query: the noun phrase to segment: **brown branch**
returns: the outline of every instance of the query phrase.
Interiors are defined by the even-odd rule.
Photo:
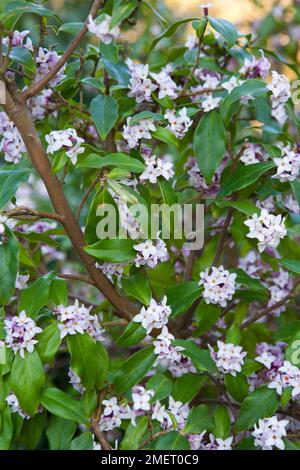
[[[42,218],[47,218],[55,220],[61,223],[63,223],[64,219],[64,217],[58,214],[41,211],[36,211],[36,210],[24,207],[17,207],[9,211],[5,211],[4,210],[3,215],[9,218],[13,218],[27,220],[34,220]]]
[[[80,281],[91,285],[95,286],[95,283],[90,277],[78,274],[58,274],[57,276],[60,278],[74,280]]]
[[[76,220],[79,221],[82,208],[83,208],[89,196],[92,192],[99,180],[99,179],[101,172],[102,171],[99,171],[89,187],[88,188],[83,196],[83,197],[77,210],[76,215]]]
[[[272,313],[275,309],[280,307],[282,306],[289,300],[291,293],[287,295],[282,299],[276,303],[262,311],[259,312],[251,318],[247,320],[241,324],[240,329],[244,329],[270,313]]]
[[[124,318],[130,321],[137,311],[136,306],[126,298],[119,296],[116,292],[114,287],[102,272],[96,268],[94,260],[89,254],[84,251],[85,242],[83,234],[70,208],[58,179],[56,175],[52,172],[52,168],[50,162],[36,130],[32,116],[24,103],[17,102],[15,103],[9,91],[7,91],[7,101],[3,108],[7,115],[14,123],[18,129],[23,140],[33,165],[39,174],[45,185],[49,196],[55,211],[58,214],[63,218],[62,222],[65,230],[75,250],[79,256],[89,275],[94,282],[96,286]]]
[[[63,67],[80,43],[86,34],[88,30],[88,26],[89,16],[95,17],[102,3],[102,0],[94,0],[92,5],[88,16],[82,28],[64,53],[59,60],[53,67],[49,72],[49,73],[42,78],[38,82],[34,83],[28,88],[20,95],[20,100],[25,101],[41,92]]]

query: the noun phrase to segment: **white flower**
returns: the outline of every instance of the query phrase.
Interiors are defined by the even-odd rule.
[[[156,299],[151,299],[150,303],[148,308],[142,307],[140,313],[133,318],[133,321],[138,322],[142,324],[143,328],[145,328],[148,335],[154,328],[163,328],[163,326],[167,324],[171,311],[170,307],[166,305],[167,299],[165,295],[161,303],[157,303]]]
[[[6,337],[5,341],[8,347],[13,350],[16,355],[18,351],[23,359],[24,358],[26,349],[30,353],[32,353],[35,345],[38,341],[35,339],[35,335],[42,332],[42,329],[36,326],[35,322],[31,318],[27,316],[25,311],[21,311],[19,316],[15,316],[10,320],[4,320],[5,325],[4,328],[6,332]]]
[[[110,15],[104,14],[94,21],[91,15],[89,16],[88,29],[90,33],[94,34],[105,44],[110,44],[112,40],[117,38],[120,34],[120,29],[117,25],[111,28],[111,21],[112,19]]]
[[[284,450],[285,446],[282,438],[286,436],[286,430],[285,428],[290,421],[284,420],[279,421],[277,417],[273,416],[274,417],[261,419],[254,426],[254,430],[251,435],[255,438],[254,443],[256,447],[260,447],[264,450],[271,450],[275,447],[281,450]]]
[[[150,401],[152,397],[153,397],[155,392],[152,390],[145,390],[145,388],[141,386],[136,386],[133,391],[132,395],[133,405],[134,410],[138,410],[149,411],[150,409]]]
[[[300,374],[300,370],[295,366],[288,361],[284,361],[283,366],[279,367],[278,372],[279,372],[274,378],[268,385],[268,388],[275,389],[278,395],[282,395],[284,389],[288,387],[293,387],[292,396],[295,397],[299,392]]]
[[[233,437],[231,436],[226,439],[216,438],[216,442],[217,448],[216,450],[232,450],[231,444],[232,446]]]
[[[84,142],[84,139],[78,137],[76,129],[68,128],[68,129],[59,131],[53,131],[49,134],[45,136],[45,139],[48,144],[47,153],[52,154],[59,150],[63,148],[66,150],[66,155],[70,158],[71,162],[75,165],[77,161],[77,156],[83,152],[85,148],[80,145]]]
[[[151,419],[159,421],[163,425],[165,421],[169,422],[170,421],[170,417],[167,412],[164,405],[163,405],[158,401],[156,401],[151,418]]]
[[[135,264],[137,268],[141,266],[146,265],[151,268],[153,268],[160,262],[168,261],[169,257],[168,250],[167,250],[165,242],[158,237],[155,243],[151,240],[147,240],[136,245],[134,245],[134,249],[138,252],[135,259]]]
[[[289,80],[283,75],[278,74],[276,71],[272,71],[272,80],[267,86],[267,87],[272,93],[272,104],[275,108],[278,104],[286,102],[290,97],[291,96],[290,85]]]
[[[7,47],[11,44],[11,47],[18,47],[16,46],[22,47],[29,50],[29,51],[33,51],[33,47],[31,39],[27,37],[30,33],[30,31],[28,30],[21,31],[15,30],[12,35],[10,40],[8,36],[2,39],[2,44]],[[24,42],[25,39],[25,44]]]
[[[261,145],[252,143],[248,143],[247,147],[243,152],[240,158],[240,161],[247,165],[249,165],[261,162],[266,160],[268,156],[267,154]]]
[[[212,348],[210,348],[212,357],[215,361],[218,368],[223,374],[229,373],[233,376],[237,376],[235,374],[241,372],[244,362],[244,358],[247,353],[243,351],[243,347],[235,345],[231,343],[224,343],[219,341],[217,342],[218,350],[216,353]]]
[[[130,92],[127,94],[136,98],[136,102],[139,103],[145,101],[149,102],[152,101],[151,96],[152,92],[157,89],[157,85],[153,84],[150,78],[148,78],[149,69],[148,65],[136,64],[129,62],[129,67],[131,75],[129,86]]]
[[[109,431],[115,428],[120,426],[121,422],[121,418],[120,413],[121,409],[117,402],[117,397],[113,397],[108,400],[103,400],[102,403],[103,409],[103,413],[100,419],[99,426],[100,431]]]
[[[270,369],[272,364],[276,359],[276,356],[266,351],[263,352],[263,353],[256,357],[255,358],[256,361],[261,363],[268,369]]]
[[[252,217],[244,222],[249,228],[249,232],[246,237],[253,238],[258,238],[258,248],[259,252],[264,251],[266,247],[277,247],[283,237],[284,238],[287,232],[285,228],[285,220],[280,214],[276,216],[269,213],[266,209],[262,209],[260,215],[255,213]]]
[[[12,413],[17,413],[24,419],[30,419],[30,416],[22,410],[19,404],[19,402],[15,394],[14,393],[10,393],[5,399],[5,400],[10,407]]]
[[[57,315],[59,322],[58,327],[60,331],[60,337],[63,338],[69,334],[72,335],[78,333],[82,334],[86,332],[93,338],[97,341],[103,341],[103,334],[105,330],[102,328],[96,315],[90,315],[90,309],[87,309],[82,303],[81,307],[77,299],[73,305],[66,307],[64,305],[60,305],[56,308],[55,312]]]
[[[61,57],[53,50],[49,50],[45,48],[39,47],[38,52],[36,58],[36,62],[38,66],[35,77],[35,81],[39,81],[41,79],[50,72],[60,59]],[[57,85],[61,81],[65,78],[64,72],[66,67],[66,63],[59,71],[55,76],[49,83],[49,86],[53,87]]]
[[[123,127],[123,136],[125,140],[127,140],[128,144],[130,148],[135,148],[138,144],[139,140],[144,139],[151,139],[151,132],[155,132],[156,128],[153,122],[153,119],[142,119],[137,123],[131,125],[131,117],[128,117],[126,123]]]
[[[228,91],[228,94],[230,94],[232,90],[238,86],[239,86],[245,81],[243,81],[239,79],[234,76],[232,76],[228,81],[224,82],[221,84],[222,88],[223,88]]]
[[[175,401],[171,395],[169,397],[169,410],[175,419],[179,430],[183,429],[189,414],[190,409],[188,405],[183,403],[179,401]]]
[[[283,151],[282,157],[278,158],[274,158],[274,162],[277,167],[277,171],[273,178],[277,178],[282,182],[294,181],[299,174],[300,170],[300,154],[296,153],[291,150]]]
[[[266,59],[262,50],[260,50],[261,56],[259,59],[255,58],[256,57],[246,58],[242,67],[239,71],[242,74],[246,75],[247,78],[255,78],[259,77],[263,79],[264,80],[268,77],[271,65],[269,61]]]
[[[15,288],[21,290],[27,288],[27,283],[30,277],[30,275],[29,274],[25,275],[21,275],[20,273],[17,273],[16,283],[15,284]]]
[[[175,110],[167,110],[164,116],[164,118],[168,120],[169,123],[167,127],[168,128],[173,132],[176,137],[180,138],[184,137],[184,136],[193,122],[187,115],[187,108],[183,107],[177,114]]]
[[[157,182],[157,178],[161,176],[162,177],[167,180],[173,177],[174,174],[172,162],[166,160],[162,158],[159,158],[154,155],[150,158],[145,159],[146,167],[144,172],[140,176],[140,181],[144,181],[148,180],[149,182],[154,184]]]
[[[201,105],[204,111],[204,112],[208,112],[218,107],[220,102],[223,99],[219,97],[212,97],[212,95],[210,95],[203,101],[202,101]]]
[[[208,268],[204,271],[200,273],[200,277],[199,286],[203,285],[204,289],[203,293],[203,297],[206,303],[218,304],[223,307],[226,307],[228,300],[231,300],[235,292],[235,280],[237,275],[235,273],[231,273],[222,266],[218,267]]]
[[[169,74],[164,71],[159,72],[161,73],[151,73],[151,75],[157,83],[159,87],[159,91],[158,96],[159,99],[162,99],[168,96],[172,99],[176,99],[177,95],[177,85],[172,79]]]
[[[68,372],[69,382],[75,390],[82,394],[84,393],[85,389],[82,384],[80,377],[70,368]]]

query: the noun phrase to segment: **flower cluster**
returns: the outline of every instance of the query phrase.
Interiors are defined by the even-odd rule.
[[[151,95],[153,91],[155,91],[157,87],[151,80],[148,76],[149,74],[149,65],[137,64],[130,60],[126,62],[131,73],[131,76],[129,86],[130,91],[127,96],[135,97],[137,103],[141,103],[144,101],[148,102],[152,101]]]
[[[254,430],[251,435],[255,438],[254,443],[256,447],[260,447],[264,450],[271,450],[275,447],[281,450],[285,450],[285,445],[282,438],[286,436],[286,429],[285,429],[289,422],[288,420],[279,420],[276,416],[272,416],[274,417],[261,419],[254,426]]]
[[[123,136],[126,141],[127,139],[128,146],[131,148],[135,148],[138,144],[141,139],[151,139],[151,132],[157,131],[156,130],[153,119],[142,119],[137,123],[131,124],[131,117],[128,117],[126,123],[123,127]]]
[[[73,305],[66,307],[64,305],[60,305],[56,308],[55,313],[57,315],[59,322],[58,327],[60,331],[60,337],[63,338],[69,334],[73,335],[77,333],[84,334],[85,331],[93,338],[97,341],[103,341],[103,337],[104,329],[102,328],[96,315],[91,315],[90,310],[86,308],[82,303],[81,307],[77,299]]]
[[[246,237],[253,238],[258,238],[258,248],[259,252],[263,252],[267,247],[272,247],[276,248],[280,242],[281,239],[284,238],[287,232],[285,226],[285,220],[280,214],[276,216],[269,213],[266,209],[262,209],[260,215],[256,213],[249,219],[244,222],[249,228],[249,232]]]
[[[151,73],[151,75],[156,82],[157,82],[159,90],[158,95],[158,99],[163,99],[166,97],[168,97],[172,99],[177,99],[178,89],[177,85],[171,77],[168,71],[167,67],[164,69],[160,71],[162,72],[156,73]]]
[[[73,388],[81,394],[83,394],[85,390],[84,386],[82,385],[80,377],[70,368],[69,367],[68,375],[69,379],[69,383],[71,384]]]
[[[300,153],[297,153],[290,148],[290,146],[281,146],[282,156],[278,158],[274,158],[274,162],[277,168],[277,173],[272,177],[280,180],[278,181],[285,182],[294,181],[300,173]]]
[[[285,109],[285,104],[291,96],[290,85],[289,80],[283,75],[281,75],[275,71],[272,71],[272,81],[266,86],[272,93],[271,99],[272,109],[272,115],[280,124],[284,124],[287,118],[287,115]]]
[[[174,176],[173,163],[167,160],[168,159],[160,158],[156,157],[156,155],[152,155],[150,156],[145,156],[144,159],[146,164],[146,168],[144,172],[140,176],[140,180],[143,182],[148,181],[153,184],[156,184],[158,177],[162,177],[167,180],[168,180]]]
[[[29,274],[25,275],[21,275],[20,273],[17,273],[17,276],[15,286],[16,289],[21,290],[27,288],[27,283],[30,277],[30,275]]]
[[[147,334],[151,333],[152,329],[160,329],[164,327],[168,323],[168,319],[171,313],[171,309],[167,304],[167,298],[168,297],[164,296],[160,304],[153,298],[151,300],[148,308],[142,307],[140,313],[134,317],[133,321],[141,323],[143,327],[146,330]]]
[[[262,56],[258,59],[254,57],[246,58],[243,65],[239,71],[241,74],[247,78],[262,78],[264,81],[268,77],[270,70],[271,66],[270,62],[266,59],[262,50],[260,50],[261,55]]]
[[[189,412],[189,406],[179,401],[175,401],[171,395],[169,397],[169,405],[168,409],[158,401],[156,401],[151,417],[154,420],[158,421],[163,429],[172,428],[173,424],[170,414],[171,413],[175,419],[178,427],[179,431],[183,429],[187,419]]]
[[[168,122],[168,124],[167,128],[171,130],[176,137],[180,139],[184,137],[184,136],[187,132],[193,121],[188,117],[187,112],[187,108],[183,107],[178,112],[178,113],[174,110],[167,110],[164,116],[165,120],[166,118]]]
[[[12,47],[22,47],[30,51],[33,51],[33,47],[31,39],[27,36],[30,34],[30,31],[28,30],[21,31],[15,30],[12,35],[11,37],[7,36],[2,39],[2,45],[8,47],[9,45]]]
[[[36,62],[38,66],[36,72],[35,81],[38,81],[48,74],[50,72],[60,59],[60,56],[55,51],[51,50],[41,47],[39,47],[36,58]],[[66,66],[64,65],[55,76],[49,83],[49,87],[54,87],[65,78],[64,72]]]
[[[240,345],[238,346],[231,343],[225,343],[221,341],[217,341],[218,351],[216,352],[210,347],[212,357],[216,363],[216,365],[220,371],[224,374],[230,373],[233,377],[237,375],[235,374],[241,372],[244,362],[244,358],[247,354]]]
[[[22,154],[26,153],[26,148],[17,128],[4,112],[0,112],[0,131],[2,138],[0,145],[0,151],[4,153],[4,159],[8,162],[18,164],[21,158],[22,158]]]
[[[42,329],[36,326],[35,322],[31,318],[27,316],[25,311],[21,311],[19,316],[13,316],[9,321],[8,319],[4,320],[5,325],[4,328],[6,332],[6,337],[5,341],[8,347],[13,350],[15,354],[19,353],[22,358],[26,357],[25,356],[25,351],[32,353],[34,350],[34,346],[39,341],[35,339],[35,335],[42,332]]]
[[[300,369],[292,364],[288,361],[284,361],[283,365],[278,368],[278,374],[274,378],[268,385],[268,388],[275,389],[278,395],[282,395],[283,391],[288,387],[292,387],[292,397],[294,398],[300,394]]]
[[[134,249],[138,252],[135,258],[135,267],[146,266],[153,268],[160,262],[168,261],[169,257],[168,251],[164,241],[158,237],[154,243],[152,240],[147,240],[138,244],[134,245]]]
[[[246,165],[249,165],[257,163],[264,161],[268,158],[268,155],[261,145],[253,143],[248,143],[247,147],[245,149],[241,155],[240,160],[242,162]]]
[[[79,137],[78,136],[76,130],[71,128],[67,128],[69,129],[57,131],[53,131],[49,134],[45,136],[46,142],[48,143],[47,152],[48,153],[52,154],[56,152],[61,149],[66,149],[66,154],[74,165],[76,164],[78,155],[84,152],[84,147],[80,146],[85,140]]]
[[[30,419],[30,415],[29,415],[22,410],[19,404],[19,403],[18,399],[14,393],[10,393],[5,399],[10,408],[12,413],[18,413],[21,418],[26,419]]]
[[[199,285],[204,287],[203,293],[203,297],[206,303],[210,305],[210,303],[219,305],[222,307],[226,307],[228,301],[231,300],[235,292],[235,285],[236,273],[231,273],[222,266],[218,267],[208,268],[204,271],[200,273],[200,278]]]
[[[133,408],[136,412],[143,411],[149,411],[151,406],[150,402],[155,393],[153,390],[145,390],[144,386],[137,385],[132,391]]]
[[[117,39],[120,34],[120,30],[117,25],[112,27],[111,26],[112,19],[110,15],[105,14],[101,15],[94,21],[91,15],[89,16],[88,27],[89,32],[96,35],[104,44],[110,44],[113,39]]]
[[[204,450],[209,451],[214,450],[219,451],[228,450],[232,450],[233,437],[231,436],[225,439],[220,438],[216,438],[211,432],[209,435],[209,443],[203,443],[203,438],[206,432],[206,430],[199,434],[189,435],[189,440],[192,450]]]

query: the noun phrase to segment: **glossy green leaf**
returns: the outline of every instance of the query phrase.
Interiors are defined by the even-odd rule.
[[[153,347],[147,347],[137,352],[124,362],[120,370],[115,377],[114,383],[117,393],[121,393],[126,391],[130,389],[139,382],[146,374],[151,368],[156,358],[156,357],[153,351]]]
[[[114,126],[117,120],[118,116],[118,105],[114,98],[110,96],[103,95],[99,95],[93,99],[90,106],[90,110],[93,120],[98,131],[100,136],[101,140],[105,140],[107,136],[110,131]]]
[[[42,405],[49,411],[55,415],[60,417],[66,419],[82,424],[87,424],[88,420],[83,411],[81,403],[71,398],[67,394],[55,387],[45,389],[42,395],[41,400]]]

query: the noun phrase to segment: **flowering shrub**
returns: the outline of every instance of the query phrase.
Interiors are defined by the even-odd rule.
[[[163,450],[299,449],[300,368],[299,285],[300,170],[299,119],[294,109],[289,79],[282,73],[283,64],[295,71],[293,57],[278,56],[266,47],[267,37],[240,33],[233,24],[210,15],[209,6],[204,6],[199,17],[171,22],[146,1],[95,0],[82,23],[62,23],[57,13],[36,2],[9,2],[0,16],[1,36],[0,77],[6,88],[0,115],[1,140],[0,189],[0,386],[0,449],[84,449]],[[184,220],[167,223],[166,212],[159,212],[159,204],[203,206],[205,243],[195,248],[192,236],[176,236]],[[158,222],[145,229],[144,221],[154,204]],[[39,30],[39,35],[22,28],[29,14]],[[133,41],[127,40],[138,21],[146,30]],[[182,38],[183,26],[190,26],[192,34]],[[60,50],[61,37],[70,45]],[[112,208],[116,217],[106,218]]]

